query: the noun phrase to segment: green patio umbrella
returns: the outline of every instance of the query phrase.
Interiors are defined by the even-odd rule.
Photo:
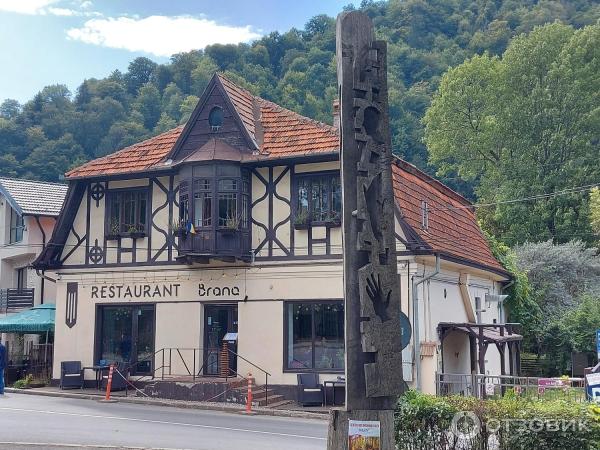
[[[55,304],[42,304],[27,310],[4,317],[0,318],[0,332],[9,333],[18,333],[31,334],[53,332],[55,324]]]
[[[9,333],[38,334],[46,334],[46,342],[44,360],[47,361],[47,352],[48,336],[49,332],[54,332],[55,322],[55,304],[41,304],[30,309],[4,317],[0,318],[0,332]]]

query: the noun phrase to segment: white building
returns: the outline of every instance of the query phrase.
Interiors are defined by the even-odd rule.
[[[218,74],[210,82],[187,124],[68,172],[69,193],[51,244],[34,264],[57,282],[55,380],[60,376],[60,361],[79,360],[85,367],[104,361],[126,361],[137,375],[160,376],[165,366],[164,353],[184,355],[168,367],[174,372],[193,369],[203,376],[254,373],[259,384],[263,379],[257,366],[270,373],[269,382],[283,395],[293,395],[298,373],[316,372],[322,381],[334,379],[344,371],[344,319],[338,129],[296,114],[248,92]],[[510,278],[493,256],[467,200],[412,165],[396,158],[393,164],[398,259],[403,311],[418,331],[404,351],[404,378],[426,391],[435,392],[435,372],[502,373],[502,365],[514,367],[494,349],[494,333],[505,333],[498,304],[485,306]],[[234,333],[229,360],[222,360],[225,333]],[[91,383],[94,373],[86,374]]]
[[[0,315],[10,314],[43,303],[54,303],[56,296],[56,285],[37,274],[30,265],[42,251],[50,239],[64,200],[68,188],[65,184],[43,182],[6,178],[0,178]],[[14,337],[6,334],[5,338],[10,343]]]

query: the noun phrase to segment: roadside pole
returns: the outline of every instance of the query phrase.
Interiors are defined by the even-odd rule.
[[[99,401],[102,402],[113,403],[117,401],[111,398],[111,396],[112,380],[115,368],[113,364],[111,364],[109,368],[105,398]]]

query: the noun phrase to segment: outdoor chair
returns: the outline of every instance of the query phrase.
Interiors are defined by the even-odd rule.
[[[126,379],[130,378],[129,377],[129,373],[130,369],[129,363],[125,362],[118,362],[114,363],[115,369],[113,373],[111,387],[111,391],[115,391],[124,390],[127,388],[127,383]],[[108,382],[109,368],[104,369],[102,376],[102,389],[105,390]],[[123,376],[119,375],[122,374]]]
[[[323,405],[323,386],[318,381],[318,374],[310,373],[305,374],[297,374],[298,388],[298,403],[303,406],[314,405]]]
[[[72,388],[76,388],[83,389],[84,385],[84,372],[81,365],[81,361],[61,361],[61,368],[60,387],[61,389]]]

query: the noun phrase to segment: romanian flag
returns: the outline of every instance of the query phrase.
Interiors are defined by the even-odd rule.
[[[192,222],[190,220],[187,225],[187,231],[191,234],[196,234],[195,228]]]

